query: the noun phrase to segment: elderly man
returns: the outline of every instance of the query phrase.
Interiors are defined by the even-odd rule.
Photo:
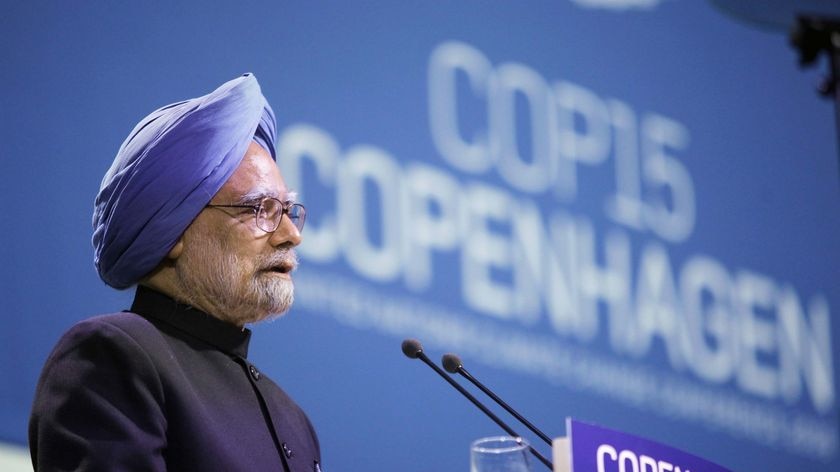
[[[244,326],[287,312],[294,297],[290,274],[297,264],[293,248],[300,243],[305,216],[304,206],[296,203],[274,161],[275,118],[254,77],[248,74],[224,84],[209,95],[163,107],[142,120],[122,145],[97,194],[94,216],[95,263],[103,281],[117,289],[137,285],[134,302],[128,311],[95,317],[77,324],[64,335],[46,362],[37,389],[28,433],[35,470],[75,470],[320,471],[320,448],[313,428],[303,411],[275,384],[246,359],[250,333]]]

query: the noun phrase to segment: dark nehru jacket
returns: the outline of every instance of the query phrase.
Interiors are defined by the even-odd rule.
[[[78,323],[61,339],[47,361],[38,385],[29,428],[31,454],[36,470],[135,471],[320,471],[320,449],[314,429],[301,409],[281,389],[246,359],[250,333],[175,301],[165,295],[140,286],[130,312],[103,315]]]

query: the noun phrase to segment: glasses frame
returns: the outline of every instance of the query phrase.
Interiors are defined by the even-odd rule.
[[[211,208],[248,208],[252,210],[254,214],[254,219],[256,227],[267,233],[273,233],[278,229],[283,220],[283,215],[289,215],[289,219],[299,232],[303,232],[306,216],[306,210],[303,204],[295,202],[285,202],[273,197],[264,197],[258,203],[252,204],[207,204],[206,207]],[[273,229],[269,230],[260,226],[259,221],[259,215],[266,200],[275,200],[280,206],[280,217]],[[294,208],[298,208],[301,213],[302,217],[298,217],[299,224],[293,220],[291,214]]]

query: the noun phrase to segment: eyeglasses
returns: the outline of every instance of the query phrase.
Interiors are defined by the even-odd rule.
[[[266,232],[271,233],[277,230],[282,220],[283,215],[287,214],[289,218],[299,232],[302,232],[305,223],[306,211],[304,206],[300,203],[282,202],[278,199],[271,197],[266,197],[256,204],[223,205],[211,204],[205,206],[212,208],[249,208],[254,211],[257,227]]]

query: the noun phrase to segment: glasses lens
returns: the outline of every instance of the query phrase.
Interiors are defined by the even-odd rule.
[[[299,232],[302,232],[304,227],[306,212],[305,208],[302,204],[296,203],[289,207],[287,213],[291,221],[295,225]]]
[[[267,198],[261,201],[256,217],[257,217],[257,226],[261,229],[267,232],[272,232],[276,230],[282,216],[282,205],[278,200],[271,198]]]
[[[305,219],[305,209],[302,204],[296,203],[291,205],[284,211],[282,202],[274,198],[266,198],[261,203],[257,215],[257,226],[261,229],[267,232],[274,232],[279,226],[281,222],[283,214],[287,213],[289,218],[299,231],[303,230]]]

